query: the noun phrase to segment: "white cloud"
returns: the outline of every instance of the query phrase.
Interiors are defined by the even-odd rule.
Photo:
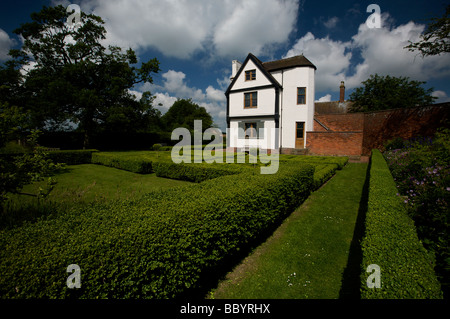
[[[9,35],[2,29],[0,29],[0,61],[4,61],[9,59],[8,53],[11,48],[15,43],[15,41],[9,37]]]
[[[331,29],[335,27],[336,27],[337,23],[339,22],[339,18],[337,17],[333,17],[324,22],[325,27],[329,29]]]
[[[303,54],[317,67],[316,76],[316,91],[334,90],[338,87],[340,82],[345,78],[345,73],[349,67],[352,54],[345,50],[352,44],[349,42],[344,42],[331,40],[329,37],[319,39],[314,37],[313,33],[309,32],[307,34],[298,40],[292,48],[284,57],[289,57],[301,54]]]
[[[286,41],[295,25],[298,8],[298,0],[229,0],[225,1],[193,0],[186,1],[176,0],[168,0],[164,1],[156,0],[141,1],[137,0],[112,0],[108,1],[94,0],[86,0],[81,3],[82,10],[86,12],[92,12],[102,17],[105,21],[105,26],[108,32],[108,43],[126,47],[130,47],[136,50],[152,47],[156,48],[165,55],[180,58],[190,58],[195,52],[215,49],[213,56],[241,56],[251,51],[257,55],[272,45]],[[271,20],[277,23],[269,23]]]
[[[297,41],[284,57],[297,55],[302,53],[316,65],[316,91],[320,92],[329,90],[334,91],[339,90],[339,83],[344,79],[347,90],[360,86],[362,81],[367,80],[371,74],[398,76],[406,76],[414,80],[425,81],[450,75],[450,54],[423,58],[415,52],[411,52],[403,48],[411,42],[419,41],[419,37],[426,26],[412,22],[395,27],[392,26],[391,19],[388,13],[382,13],[382,28],[369,29],[364,22],[360,25],[357,33],[347,42],[336,41],[329,38],[317,38],[309,32]],[[361,57],[360,63],[355,63],[354,59],[359,53]],[[355,67],[351,68],[352,61]]]
[[[326,94],[326,95],[322,97],[315,101],[318,102],[330,102],[331,100],[331,94]]]
[[[450,97],[448,96],[447,96],[446,92],[440,90],[434,91],[431,95],[438,98],[437,99],[435,102],[439,103],[450,102]]]
[[[223,129],[225,128],[226,104],[226,98],[224,94],[224,90],[215,88],[211,84],[204,90],[189,86],[186,78],[186,74],[180,71],[170,70],[162,74],[163,82],[159,85],[147,83],[143,85],[139,88],[139,91],[150,91],[155,97],[154,106],[164,114],[173,104],[178,99],[192,99],[193,102],[205,108],[212,116],[216,124]],[[222,80],[218,78],[217,82],[220,84]],[[135,91],[131,91],[136,95]]]

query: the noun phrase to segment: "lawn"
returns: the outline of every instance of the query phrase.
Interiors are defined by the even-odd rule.
[[[222,299],[332,299],[349,296],[357,296],[359,288],[359,263],[354,273],[350,273],[353,266],[347,262],[352,251],[351,261],[357,263],[357,258],[353,255],[352,242],[359,211],[364,205],[360,209],[360,202],[364,195],[363,191],[368,164],[351,163],[342,170],[337,172],[335,177],[314,193],[293,213],[285,221],[266,242],[258,247],[221,282],[216,289],[210,292],[209,298]],[[356,283],[356,287],[347,281],[343,284],[344,272],[346,280],[353,279]]]
[[[48,215],[75,205],[82,205],[97,201],[110,201],[128,199],[136,199],[150,192],[155,190],[187,185],[192,184],[188,182],[157,177],[155,174],[139,174],[100,165],[90,164],[82,164],[80,165],[70,165],[61,173],[53,177],[58,181],[55,187],[47,198],[43,200],[39,200],[35,197],[27,195],[11,195],[9,200],[6,204],[6,211],[0,213],[0,228],[17,224],[24,220],[33,220],[37,217],[43,215]],[[37,194],[39,187],[44,187],[47,182],[44,181],[25,186],[21,193],[30,194]]]

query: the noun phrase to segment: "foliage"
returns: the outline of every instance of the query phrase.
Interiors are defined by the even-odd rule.
[[[426,82],[410,80],[406,77],[401,77],[381,76],[376,74],[370,76],[370,78],[362,83],[363,87],[356,88],[355,91],[350,94],[349,98],[353,103],[350,112],[359,112],[374,111],[399,108],[409,108],[419,106],[428,105],[432,103],[436,98],[432,96],[433,88],[425,89],[420,86]]]
[[[153,192],[140,200],[88,205],[82,208],[70,209],[54,219],[44,220],[5,232],[0,232],[0,295],[5,298],[175,298],[201,287],[201,280],[229,261],[233,255],[267,235],[267,231],[283,219],[309,195],[312,185],[314,167],[306,165],[281,167],[277,174],[265,175],[246,173],[230,176],[224,176],[192,186]],[[81,266],[81,289],[68,289],[66,285],[67,266],[74,263]]]
[[[237,174],[242,172],[241,166],[219,164],[213,165],[215,164],[177,164],[170,162],[154,162],[153,167],[154,171],[158,177],[162,177],[193,182],[199,183],[207,180],[216,178],[221,176]]]
[[[1,69],[10,74],[9,89],[20,88],[18,94],[21,98],[21,105],[30,111],[34,127],[50,126],[54,129],[65,128],[69,122],[77,124],[85,133],[84,147],[88,146],[93,132],[102,129],[108,130],[112,126],[117,130],[132,131],[148,122],[155,112],[152,108],[152,100],[149,93],[144,94],[140,102],[128,91],[136,84],[143,82],[152,82],[151,74],[159,71],[159,63],[155,58],[141,64],[139,68],[134,66],[137,62],[136,54],[132,49],[122,52],[121,48],[113,46],[105,47],[101,43],[106,36],[106,30],[103,25],[104,21],[99,17],[92,14],[81,13],[81,25],[71,26],[66,23],[69,14],[64,6],[60,5],[55,7],[43,7],[41,11],[31,15],[31,22],[24,23],[13,32],[23,37],[24,43],[21,50],[10,50],[10,56],[14,59]],[[12,71],[29,65],[33,64],[22,78]]]
[[[125,170],[132,172],[143,174],[147,174],[152,172],[152,160],[151,160],[137,156],[124,154],[119,156],[113,153],[92,153],[92,164],[100,164],[106,166],[112,167]]]
[[[421,36],[421,40],[418,42],[412,43],[414,42],[409,41],[409,45],[405,47],[410,51],[419,51],[423,57],[428,56],[438,55],[450,52],[450,44],[449,40],[450,28],[450,5],[447,5],[445,12],[441,18],[432,18],[428,25],[426,30]]]
[[[50,151],[47,153],[49,158],[55,163],[63,163],[67,165],[87,164],[92,162],[92,154],[98,150],[66,150]]]
[[[401,196],[409,214],[414,221],[418,231],[419,236],[427,249],[435,254],[436,260],[436,271],[443,286],[444,294],[448,294],[450,286],[450,222],[449,218],[450,190],[450,129],[445,129],[437,133],[435,139],[419,139],[404,141],[400,148],[387,151],[385,157],[397,186],[397,195]]]
[[[370,172],[368,207],[365,224],[365,235],[361,244],[362,253],[361,298],[366,299],[415,299],[442,298],[442,293],[433,268],[433,259],[420,242],[414,224],[400,198],[396,195],[397,189],[389,168],[380,151],[373,149]],[[366,283],[369,275],[366,271],[367,267],[372,264],[380,266],[381,278],[381,288],[368,288]]]
[[[161,120],[165,126],[167,131],[173,131],[175,128],[182,127],[186,128],[193,132],[194,129],[194,120],[202,120],[202,132],[213,125],[213,120],[211,116],[204,107],[199,106],[190,99],[178,99],[169,109],[162,117]]]

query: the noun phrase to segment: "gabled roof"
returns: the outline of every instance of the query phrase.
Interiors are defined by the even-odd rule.
[[[258,68],[276,88],[281,88],[281,86],[278,82],[266,69],[263,65],[263,63],[255,56],[251,53],[249,53],[247,57],[244,62],[243,62],[241,67],[230,84],[228,88],[224,94],[228,95],[237,79],[238,79],[248,61],[251,60]]]
[[[316,70],[317,69],[315,65],[311,62],[304,56],[302,55],[292,57],[283,59],[269,62],[262,63],[263,66],[267,71],[272,72],[278,70],[296,67],[311,67],[315,69]]]
[[[248,61],[251,60],[258,68],[268,79],[276,88],[281,88],[281,86],[276,79],[272,76],[271,72],[284,69],[299,67],[311,67],[317,69],[315,65],[310,62],[307,58],[301,55],[279,60],[267,62],[262,62],[255,56],[251,53],[249,53],[246,59],[242,64],[241,68],[237,73],[225,93],[225,95],[228,95],[237,79],[239,77]]]

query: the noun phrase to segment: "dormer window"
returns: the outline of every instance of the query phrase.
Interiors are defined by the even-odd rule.
[[[256,80],[256,70],[247,70],[249,71],[245,71],[245,81],[249,81]]]

